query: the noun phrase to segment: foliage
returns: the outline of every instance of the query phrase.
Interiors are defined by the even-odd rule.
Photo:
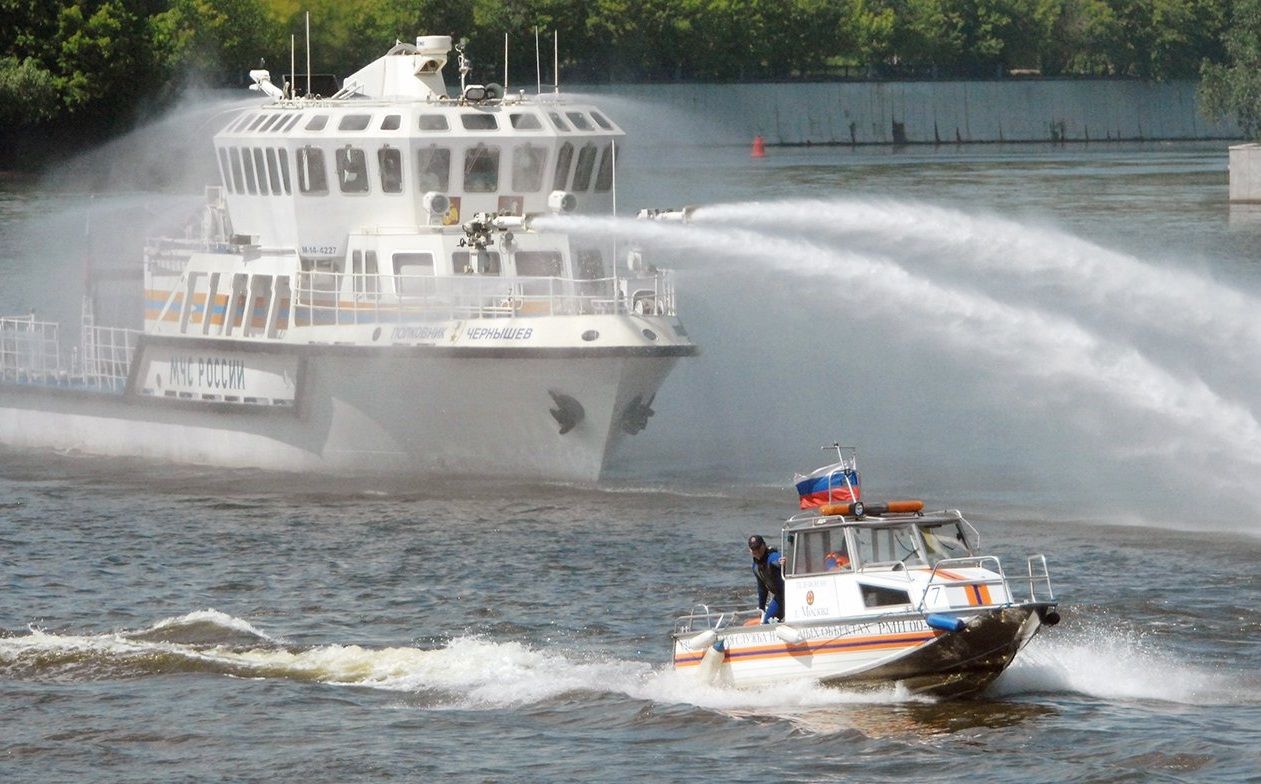
[[[51,73],[44,69],[31,57],[20,61],[14,57],[0,58],[0,125],[8,127],[35,126],[56,116],[60,99]]]
[[[1160,79],[1195,76],[1203,65],[1206,100],[1220,112],[1236,112],[1257,94],[1260,0],[350,0],[0,0],[0,83],[6,91],[8,126],[36,126],[58,117],[108,130],[125,125],[140,102],[168,99],[191,80],[213,85],[239,85],[263,57],[278,84],[289,69],[290,35],[297,42],[297,70],[306,71],[305,12],[310,12],[312,71],[344,78],[400,40],[411,41],[419,34],[465,35],[476,81],[501,81],[505,34],[511,39],[508,66],[515,86],[524,83],[552,80],[552,36],[558,36],[564,81],[805,79],[838,74],[1003,76],[1014,71],[1058,75],[1100,75]],[[1235,24],[1224,37],[1232,3]]]
[[[1229,61],[1227,65],[1205,61],[1202,66],[1202,79],[1199,90],[1202,110],[1209,119],[1216,121],[1233,116],[1245,136],[1255,140],[1261,140],[1261,0],[1236,0],[1231,27],[1225,36],[1225,47]]]

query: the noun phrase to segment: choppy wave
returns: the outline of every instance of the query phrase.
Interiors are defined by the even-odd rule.
[[[203,673],[254,679],[277,679],[385,690],[420,695],[428,705],[466,709],[511,708],[542,703],[573,694],[607,694],[659,704],[678,704],[735,715],[767,713],[786,717],[843,705],[931,702],[892,686],[885,690],[852,692],[803,682],[757,690],[739,690],[699,683],[691,673],[676,673],[667,665],[535,648],[517,641],[495,641],[475,636],[458,636],[435,648],[404,646],[379,648],[336,644],[302,648],[288,647],[243,620],[212,610],[203,610],[159,622],[144,630],[81,635],[52,633],[38,629],[0,639],[0,677],[67,681],[142,678],[160,674]],[[1196,667],[1133,634],[1098,627],[1044,635],[1030,645],[992,689],[992,696],[1003,698],[1040,693],[1078,694],[1112,700],[1151,700],[1193,704],[1224,704],[1257,699],[1257,684],[1242,689],[1239,675]]]

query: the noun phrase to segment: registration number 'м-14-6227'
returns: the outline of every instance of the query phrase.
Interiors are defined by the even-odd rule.
[[[335,245],[302,245],[301,252],[303,256],[333,256],[338,255],[339,248]]]

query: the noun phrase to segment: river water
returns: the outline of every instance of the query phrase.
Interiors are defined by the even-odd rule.
[[[667,380],[648,430],[623,448],[598,487],[412,483],[215,471],[0,450],[0,781],[461,781],[954,781],[1261,781],[1261,512],[1257,325],[1261,225],[1227,206],[1224,145],[772,149],[762,161],[734,148],[637,149],[630,143],[621,164],[619,206],[710,205],[687,227],[572,220],[572,231],[624,235],[678,270],[680,311],[704,353]],[[745,692],[702,686],[669,670],[671,618],[698,600],[745,601],[755,594],[742,541],[753,531],[773,536],[795,505],[789,478],[824,461],[818,446],[838,439],[859,445],[867,497],[922,496],[931,508],[961,507],[1011,569],[1027,554],[1046,553],[1064,621],[1038,636],[983,698],[959,703],[810,687]],[[85,214],[131,210],[152,218],[179,200],[144,191],[87,199],[61,183],[0,184],[0,244],[5,252],[4,309],[76,310],[68,275],[83,254]],[[58,286],[35,273],[32,262],[62,270]],[[119,248],[139,241],[135,230],[115,232]]]

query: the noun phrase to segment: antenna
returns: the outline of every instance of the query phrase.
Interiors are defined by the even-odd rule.
[[[559,61],[558,52],[558,31],[554,29],[554,75],[553,94],[559,94],[559,74],[558,65]]]
[[[311,65],[310,42],[310,14],[308,10],[305,14],[306,62],[307,87],[306,94],[308,98],[311,94]]]
[[[288,96],[290,99],[294,98],[294,94],[296,82],[295,66],[296,54],[296,36],[291,33],[291,63],[288,88]]]
[[[508,93],[509,79],[508,81],[509,67],[508,57],[509,55],[509,36],[507,32],[504,33],[504,65],[503,96],[506,97]]]
[[[534,28],[536,51],[536,77],[537,89],[536,94],[541,95],[541,66],[539,40],[539,30],[536,24]]]

